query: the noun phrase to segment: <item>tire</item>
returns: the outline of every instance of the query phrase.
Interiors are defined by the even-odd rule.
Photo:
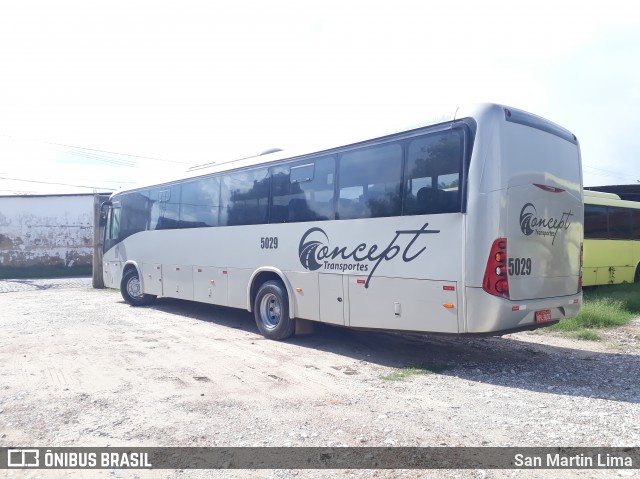
[[[142,291],[138,271],[134,268],[130,268],[124,273],[120,287],[121,294],[124,300],[129,304],[133,306],[142,306],[150,304],[156,299],[156,295],[144,294]]]
[[[289,311],[288,294],[283,284],[279,281],[267,281],[261,285],[256,295],[254,305],[254,313],[257,326],[262,335],[267,339],[276,340],[280,340],[292,336],[295,330],[295,321],[289,317]]]
[[[635,275],[634,278],[634,282],[636,283],[640,283],[640,264],[639,264],[636,269]]]

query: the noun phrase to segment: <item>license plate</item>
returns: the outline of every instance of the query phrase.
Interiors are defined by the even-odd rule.
[[[535,312],[535,319],[536,323],[541,323],[548,322],[552,321],[551,312],[551,310],[541,310]]]

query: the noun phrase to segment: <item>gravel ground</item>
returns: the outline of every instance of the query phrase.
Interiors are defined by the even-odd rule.
[[[266,341],[258,334],[251,315],[243,311],[166,299],[143,309],[126,306],[117,291],[90,289],[90,279],[0,281],[0,347],[0,446],[6,446],[563,446],[640,446],[640,388],[637,381],[640,362],[640,322],[606,333],[604,342],[584,342],[550,334],[519,333],[498,338],[472,339],[353,331],[323,326],[313,334],[281,342]],[[513,477],[640,477],[637,470],[563,470],[317,471],[147,471],[115,470],[111,471],[6,471],[6,477],[186,477],[458,477],[462,478]],[[393,382],[384,377],[416,365],[433,368],[434,373],[409,375]]]

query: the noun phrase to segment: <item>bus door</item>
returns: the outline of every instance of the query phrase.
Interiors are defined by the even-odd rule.
[[[121,208],[118,201],[113,204],[109,204],[106,219],[103,247],[104,254],[103,255],[103,276],[106,287],[119,288],[119,283],[121,279],[121,261],[118,242],[120,241],[120,218]]]

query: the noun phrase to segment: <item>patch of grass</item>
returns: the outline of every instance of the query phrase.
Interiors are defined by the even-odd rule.
[[[587,300],[602,298],[609,298],[621,301],[624,308],[636,314],[640,314],[640,283],[625,283],[623,284],[602,286],[585,288],[584,295]]]
[[[578,339],[582,340],[595,341],[599,341],[602,339],[600,335],[591,330],[579,330],[581,331],[572,332],[571,335],[572,336]]]
[[[422,375],[438,373],[446,369],[446,366],[442,365],[437,365],[425,363],[421,363],[414,366],[401,368],[389,374],[379,377],[383,380],[390,381],[402,381],[416,375]]]
[[[546,329],[552,331],[572,332],[579,331],[584,332],[582,339],[588,339],[589,334],[584,330],[620,327],[627,324],[634,318],[640,316],[640,284],[622,284],[585,288],[583,295],[583,303],[580,313],[574,318],[564,320]],[[592,331],[590,334],[597,335]]]

